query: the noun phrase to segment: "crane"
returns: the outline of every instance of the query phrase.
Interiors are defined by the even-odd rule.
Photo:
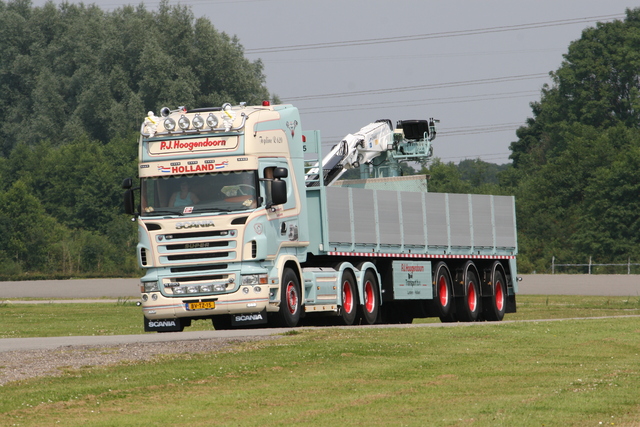
[[[336,181],[348,170],[354,168],[366,169],[365,174],[377,176],[399,176],[401,173],[399,161],[418,161],[430,158],[433,152],[431,142],[436,138],[436,124],[440,121],[432,118],[428,120],[404,120],[398,121],[395,130],[390,119],[378,120],[363,127],[356,133],[346,135],[322,160],[322,173],[324,185],[329,186]],[[306,185],[310,187],[319,185],[320,167],[317,162],[306,174]]]

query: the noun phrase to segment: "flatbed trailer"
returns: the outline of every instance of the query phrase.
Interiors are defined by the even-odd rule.
[[[514,198],[508,196],[426,193],[426,177],[390,177],[338,181],[339,163],[332,159],[332,172],[321,171],[321,141],[319,131],[299,132],[301,119],[295,106],[266,105],[166,111],[162,116],[142,125],[140,143],[140,187],[135,189],[133,179],[124,180],[126,212],[136,215],[139,231],[138,260],[147,273],[141,280],[142,304],[146,331],[179,331],[196,318],[211,318],[216,329],[259,325],[290,326],[320,321],[347,325],[408,322],[420,317],[438,317],[443,321],[502,320],[505,313],[515,312],[517,242]],[[376,127],[376,140],[356,135],[351,151],[339,154],[354,164],[382,155],[403,157],[413,149],[430,152],[428,121],[413,138],[408,139],[410,121],[403,130],[383,132],[388,141],[379,141],[380,130]],[[188,200],[180,206],[169,206],[177,200]],[[328,177],[335,181],[325,186]]]

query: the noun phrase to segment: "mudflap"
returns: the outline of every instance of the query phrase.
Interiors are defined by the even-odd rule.
[[[144,317],[144,328],[145,332],[178,332],[183,331],[185,326],[190,326],[190,319],[186,322],[179,318],[171,319],[157,319],[151,320]]]
[[[231,314],[231,324],[233,327],[237,327],[253,325],[263,324],[267,323],[267,314],[266,309],[259,313],[243,314]]]
[[[506,310],[505,308],[505,313],[516,313],[516,295],[514,294],[512,295],[508,295],[507,299]]]

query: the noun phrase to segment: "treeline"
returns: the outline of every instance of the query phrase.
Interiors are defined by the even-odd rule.
[[[518,222],[520,233],[520,245],[524,256],[521,261],[522,268],[547,272],[553,255],[561,263],[584,263],[591,257],[601,263],[626,263],[628,259],[640,261],[640,80],[640,9],[627,10],[626,20],[603,23],[584,30],[580,39],[570,44],[561,67],[552,73],[553,85],[543,87],[541,100],[532,104],[533,117],[517,132],[518,140],[511,144],[513,167],[504,182],[513,186],[518,199]]]
[[[256,103],[269,98],[261,61],[248,61],[238,40],[216,30],[208,19],[194,17],[188,8],[161,3],[157,11],[127,6],[108,13],[94,6],[49,3],[36,8],[27,0],[0,1],[0,278],[139,275],[134,248],[137,242],[136,227],[122,212],[121,179],[136,175],[137,133],[142,118],[151,110],[157,112],[163,106],[218,106],[225,102]],[[639,261],[640,245],[640,46],[640,9],[628,10],[626,18],[585,29],[581,38],[570,45],[559,69],[551,73],[553,84],[542,87],[540,100],[532,103],[532,116],[517,132],[517,140],[511,144],[511,164],[499,166],[477,160],[467,160],[456,165],[436,159],[420,172],[430,174],[430,191],[516,195],[521,272],[549,271],[552,255],[561,263],[581,263],[591,257],[601,263]]]
[[[554,82],[541,88],[541,100],[531,103],[533,116],[517,132],[518,139],[510,145],[512,165],[497,175],[500,185],[492,190],[484,184],[476,187],[484,191],[516,195],[516,203],[520,254],[518,262],[520,272],[550,272],[551,259],[555,256],[557,263],[587,263],[590,257],[597,263],[615,263],[640,262],[640,36],[640,9],[626,10],[626,19],[598,24],[583,31],[581,38],[571,43],[560,67],[550,74]],[[442,164],[432,164],[432,178],[439,190],[446,187],[455,191],[456,179],[448,183],[441,179]]]
[[[122,192],[117,183],[127,176],[135,176],[136,170],[134,159],[137,154],[135,138],[117,138],[103,145],[81,137],[58,147],[47,141],[40,142],[32,147],[20,143],[7,159],[1,159],[0,171],[5,189],[0,192],[0,234],[2,241],[0,252],[0,277],[16,277],[24,274],[30,277],[53,277],[131,275],[137,272],[137,262],[135,258],[136,226],[122,215]]]
[[[492,194],[502,194],[507,190],[502,188],[499,181],[501,174],[509,168],[509,164],[499,165],[483,161],[479,159],[467,159],[460,161],[457,165],[452,162],[446,163],[435,157],[428,167],[423,167],[420,173],[429,175],[429,191],[434,192],[457,193]]]
[[[248,61],[238,40],[216,30],[210,21],[203,18],[195,19],[190,9],[162,2],[155,12],[129,5],[108,13],[95,6],[47,3],[42,7],[33,7],[29,0],[0,1],[0,277],[45,277],[138,275],[134,249],[137,239],[135,226],[122,213],[122,178],[136,176],[137,134],[142,119],[150,109],[158,113],[162,106],[218,106],[225,102],[260,102],[269,97],[260,61]]]

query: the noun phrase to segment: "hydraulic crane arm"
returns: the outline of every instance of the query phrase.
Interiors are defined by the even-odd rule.
[[[378,156],[390,146],[393,142],[393,132],[390,121],[383,120],[372,123],[364,127],[354,134],[349,134],[343,138],[341,142],[334,146],[330,152],[322,159],[322,166],[324,185],[327,186],[339,179],[341,175],[345,173],[347,169],[356,168],[362,163],[367,163]],[[308,179],[312,177],[318,180],[319,172],[317,163],[307,174]]]
[[[436,124],[439,120],[432,119],[428,120],[400,120],[394,132],[391,120],[379,120],[362,128],[356,133],[345,136],[322,160],[321,167],[316,163],[306,174],[306,185],[310,187],[319,185],[319,180],[321,175],[325,186],[329,186],[341,177],[348,169],[357,168],[364,164],[370,164],[376,157],[384,155],[379,166],[385,164],[390,165],[399,171],[398,161],[420,161],[432,155],[431,142],[436,136]]]

